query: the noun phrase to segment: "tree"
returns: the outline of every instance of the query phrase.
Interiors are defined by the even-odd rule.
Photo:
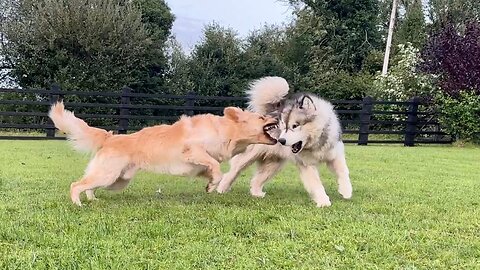
[[[47,0],[36,1],[30,0],[21,0],[2,30],[8,40],[7,48],[4,52],[14,65],[12,75],[22,87],[48,88],[53,81],[70,90],[80,90],[119,91],[123,85],[143,85],[147,88],[157,84],[151,82],[153,78],[163,75],[164,58],[162,41],[168,33],[164,30],[171,27],[168,24],[162,29],[154,18],[160,17],[156,11],[143,15],[139,7],[147,10],[146,3],[153,3],[154,1],[121,2],[116,0],[69,0],[65,1]]]
[[[294,68],[287,66],[287,58],[290,53],[288,45],[287,34],[284,28],[276,26],[264,26],[263,28],[252,32],[250,34],[246,39],[244,46],[244,50],[242,54],[244,72],[243,77],[249,80],[256,79],[265,76],[281,76],[292,82],[294,78]]]
[[[169,92],[172,90],[165,86],[165,80],[164,76],[167,71],[168,60],[165,51],[166,43],[171,34],[171,29],[174,21],[174,17],[165,1],[163,0],[134,0],[134,4],[141,10],[142,16],[142,21],[152,42],[152,46],[150,47],[150,51],[146,52],[149,56],[149,62],[147,65],[147,72],[141,73],[143,77],[139,82],[132,86],[138,91],[143,92]]]
[[[192,52],[190,67],[190,71],[194,86],[192,90],[199,94],[208,95],[235,96],[243,94],[247,82],[242,76],[243,72],[242,67],[242,43],[235,32],[231,29],[224,28],[216,24],[212,24],[205,27],[203,40],[197,44]]]
[[[465,90],[473,91],[480,96],[480,62],[477,60],[480,59],[480,22],[472,22],[467,24],[465,32],[463,33],[457,31],[454,24],[450,24],[434,33],[428,40],[426,45],[422,52],[422,58],[424,61],[420,66],[422,71],[438,76],[441,89],[451,96],[456,96],[460,91]]]
[[[428,3],[429,18],[432,23],[433,30],[438,30],[448,25],[453,25],[456,29],[465,30],[466,22],[473,21],[480,21],[480,5],[478,4],[478,0],[429,0]]]
[[[403,19],[399,21],[397,30],[395,34],[395,44],[405,44],[409,43],[413,45],[414,48],[421,49],[425,43],[426,37],[426,30],[425,15],[423,9],[422,0],[411,0],[409,1],[403,1],[408,5],[404,5],[406,11],[405,15]]]

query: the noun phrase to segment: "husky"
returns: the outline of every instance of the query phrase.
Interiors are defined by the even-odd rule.
[[[246,151],[234,156],[230,161],[230,170],[225,174],[216,189],[218,193],[224,193],[228,191],[240,172],[256,161],[258,166],[250,185],[250,194],[256,197],[264,197],[263,185],[275,175],[287,161],[292,161],[299,170],[301,180],[306,190],[318,207],[327,207],[331,205],[330,199],[322,185],[317,167],[321,163],[326,163],[329,169],[336,175],[338,186],[338,192],[346,199],[350,199],[352,195],[352,188],[345,156],[344,145],[341,138],[341,126],[331,103],[311,93],[297,93],[289,96],[289,86],[286,80],[280,77],[265,77],[253,82],[247,92],[249,100],[248,109],[254,112],[274,117],[279,120],[278,128],[270,130],[270,135],[278,140],[277,145],[262,145],[256,144],[248,146]]]

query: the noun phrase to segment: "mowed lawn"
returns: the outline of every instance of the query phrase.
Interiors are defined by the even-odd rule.
[[[69,184],[80,177],[88,160],[87,156],[75,152],[64,141],[0,141],[0,269],[468,269],[480,269],[480,148],[436,147],[371,146],[363,147],[347,145],[347,156],[355,195],[351,201],[342,200],[336,191],[335,179],[324,167],[320,168],[324,183],[333,205],[323,209],[316,208],[304,190],[294,167],[289,165],[266,187],[267,196],[263,199],[251,198],[248,192],[251,170],[241,176],[231,192],[223,195],[204,193],[204,180],[140,173],[132,185],[122,192],[97,191],[98,201],[84,204],[81,208],[72,205],[69,196]]]

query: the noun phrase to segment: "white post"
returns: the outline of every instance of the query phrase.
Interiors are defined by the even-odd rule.
[[[393,32],[395,21],[396,15],[395,17],[397,6],[397,0],[393,0],[392,9],[390,19],[388,34],[387,38],[387,42],[385,51],[383,67],[382,72],[383,77],[387,74],[388,68],[389,58],[392,40]]]

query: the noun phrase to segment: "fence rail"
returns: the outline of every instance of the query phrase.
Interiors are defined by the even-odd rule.
[[[245,106],[247,99],[242,97],[199,96],[194,93],[183,95],[134,93],[132,89],[124,87],[121,92],[99,92],[63,91],[57,85],[52,85],[51,89],[18,89],[0,88],[0,131],[0,139],[33,140],[66,139],[62,136],[57,136],[55,128],[48,116],[48,110],[51,104],[59,100],[64,100],[67,108],[72,108],[78,117],[85,119],[93,125],[123,134],[141,129],[143,126],[161,123],[170,123],[176,121],[182,114],[191,115],[202,113],[221,114],[225,106]],[[403,144],[408,147],[417,144],[448,144],[453,142],[454,138],[442,130],[437,119],[438,114],[431,104],[418,98],[413,98],[407,101],[393,101],[375,100],[370,97],[366,97],[362,100],[336,100],[332,101],[339,116],[345,136],[344,142],[362,145],[381,143]],[[45,135],[23,135],[24,131],[41,132]]]

